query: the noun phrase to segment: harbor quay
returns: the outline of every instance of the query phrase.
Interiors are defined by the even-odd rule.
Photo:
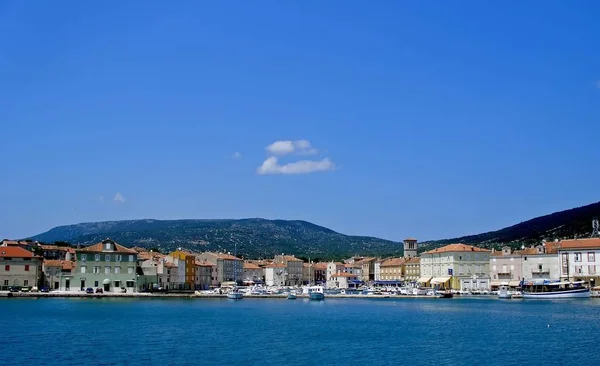
[[[264,259],[244,259],[227,252],[196,252],[181,248],[166,254],[140,247],[126,247],[109,239],[87,246],[58,243],[51,245],[31,241],[3,240],[0,244],[0,296],[7,297],[27,296],[42,297],[119,297],[270,298],[298,298],[315,296],[336,298],[376,298],[387,297],[404,298],[496,295],[505,298],[519,298],[534,293],[538,297],[589,297],[599,295],[600,267],[600,238],[589,238],[560,240],[522,247],[516,250],[511,247],[487,248],[458,243],[420,252],[417,239],[407,237],[404,241],[404,255],[396,257],[354,256],[345,259],[315,262],[308,258],[282,254]]]

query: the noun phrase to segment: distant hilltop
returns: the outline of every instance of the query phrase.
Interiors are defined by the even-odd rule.
[[[269,220],[257,218],[232,220],[158,220],[148,219],[84,223],[57,227],[30,238],[43,242],[65,242],[84,245],[96,243],[109,237],[126,246],[136,246],[170,251],[180,247],[196,251],[233,251],[236,244],[238,253],[249,258],[268,258],[281,253],[324,259],[343,258],[358,254],[384,257],[389,256],[402,256],[404,252],[404,243],[372,237],[343,235],[332,230],[306,221],[296,220]],[[453,243],[463,243],[490,248],[505,245],[516,247],[523,245],[540,244],[543,239],[547,241],[577,237],[589,237],[592,233],[592,220],[600,215],[600,201],[589,205],[554,213],[529,220],[500,230],[474,235],[419,243],[417,247],[420,252]]]
[[[594,219],[600,217],[600,201],[592,204],[576,208],[566,210],[535,218],[500,230],[474,235],[465,236],[456,238],[424,242],[420,244],[420,250],[428,250],[452,243],[462,243],[476,245],[489,248],[508,245],[514,248],[524,245],[540,244],[543,240],[548,241],[587,237],[591,237],[593,229],[592,224]]]
[[[85,245],[99,242],[109,237],[122,245],[155,248],[165,251],[170,251],[181,247],[196,251],[214,251],[233,252],[236,244],[238,254],[251,258],[266,258],[282,253],[315,258],[343,258],[359,253],[367,255],[403,255],[403,243],[373,237],[344,235],[324,227],[300,220],[269,220],[257,218],[235,220],[231,219],[213,220],[161,220],[147,219],[83,223],[57,227],[30,238],[42,242],[53,242],[58,241]]]

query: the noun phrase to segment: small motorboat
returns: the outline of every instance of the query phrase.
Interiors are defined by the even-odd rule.
[[[290,300],[296,300],[297,298],[297,293],[296,295],[295,291],[292,291],[288,294],[287,299]]]
[[[323,286],[312,286],[308,288],[309,299],[317,301],[324,300],[325,297],[324,292]]]
[[[497,295],[499,299],[510,299],[513,297],[513,293],[510,291],[509,290],[508,284],[503,284],[499,287],[498,294],[499,295]]]

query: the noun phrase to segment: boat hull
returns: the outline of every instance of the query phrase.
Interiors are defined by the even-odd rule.
[[[523,298],[528,299],[554,299],[577,298],[590,298],[591,294],[589,288],[584,288],[580,289],[576,289],[560,291],[550,292],[523,292]]]
[[[237,300],[241,300],[243,298],[243,294],[241,293],[228,293],[227,296],[228,299]]]
[[[309,299],[312,300],[318,301],[320,300],[324,300],[324,294],[322,293],[317,292],[313,292],[309,294]]]

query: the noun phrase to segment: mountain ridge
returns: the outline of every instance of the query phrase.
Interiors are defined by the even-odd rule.
[[[45,242],[62,241],[85,245],[98,242],[108,237],[126,246],[136,246],[157,248],[167,251],[182,247],[199,251],[226,251],[233,252],[236,245],[239,253],[251,257],[267,257],[282,253],[306,256],[330,257],[340,257],[357,254],[373,254],[385,253],[391,255],[403,255],[403,243],[367,236],[357,236],[345,235],[325,227],[303,220],[270,220],[259,218],[246,218],[244,219],[190,219],[168,220],[146,219],[91,222],[59,226],[30,238]]]
[[[454,238],[420,242],[420,249],[426,250],[452,243],[476,244],[483,247],[491,248],[500,245],[508,245],[514,247],[525,245],[540,244],[542,240],[551,241],[576,237],[589,237],[592,233],[592,220],[600,216],[600,202],[555,212],[525,221],[500,229],[479,234],[469,235]]]

